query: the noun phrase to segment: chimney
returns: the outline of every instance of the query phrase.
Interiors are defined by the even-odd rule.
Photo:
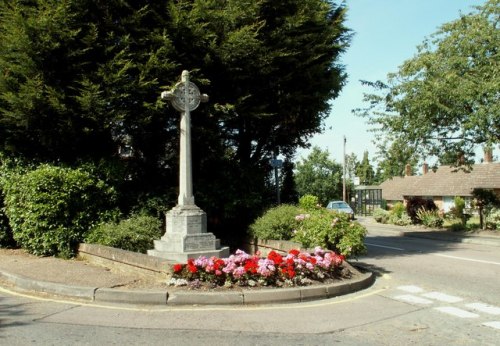
[[[428,164],[425,162],[424,161],[422,168],[423,175],[427,174],[429,169]]]
[[[491,148],[486,149],[485,147],[484,152],[484,158],[483,163],[492,163],[493,161],[493,153]]]
[[[412,174],[411,170],[411,166],[410,164],[406,164],[405,169],[405,176],[411,176]]]

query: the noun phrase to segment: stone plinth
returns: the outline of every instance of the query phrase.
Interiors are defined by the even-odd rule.
[[[190,206],[178,206],[169,211],[166,216],[166,231],[160,240],[154,240],[155,248],[152,250],[148,250],[148,255],[164,258],[170,260],[184,262],[189,258],[196,258],[200,256],[204,256],[209,257],[213,256],[220,257],[229,257],[229,247],[221,247],[220,242],[213,234],[207,232],[207,228],[206,213],[195,205]]]

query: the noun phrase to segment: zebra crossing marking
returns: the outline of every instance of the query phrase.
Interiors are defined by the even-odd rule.
[[[468,311],[454,307],[436,307],[434,309],[439,311],[445,313],[458,317],[463,318],[477,318],[481,317],[478,314],[472,313]]]
[[[401,286],[397,287],[397,289],[405,291],[411,293],[420,293],[424,291],[423,289],[417,286],[411,285],[407,285],[405,286]]]
[[[427,293],[421,295],[425,297],[433,299],[443,302],[450,303],[456,303],[461,301],[464,299],[454,296],[453,296],[438,292],[431,292]]]
[[[398,300],[414,304],[422,304],[424,305],[433,303],[433,301],[423,298],[412,295],[400,295],[395,297],[393,297],[397,300]]]
[[[477,303],[466,304],[467,307],[478,311],[493,315],[500,315],[500,308],[490,305],[482,303],[477,302]]]

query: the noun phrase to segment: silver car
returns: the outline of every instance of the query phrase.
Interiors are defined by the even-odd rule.
[[[355,219],[354,218],[354,212],[352,208],[346,202],[342,201],[330,201],[327,206],[326,208],[337,212],[349,214],[351,220]]]

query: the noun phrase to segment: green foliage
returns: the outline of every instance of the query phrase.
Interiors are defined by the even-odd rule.
[[[333,250],[346,256],[353,256],[361,254],[366,250],[364,243],[364,238],[366,234],[366,229],[357,222],[351,222],[348,215],[327,210],[324,208],[317,208],[306,210],[295,206],[287,205],[283,205],[269,210],[250,227],[251,235],[260,239],[292,240],[300,243],[305,247],[311,247],[320,246],[328,249]]]
[[[443,219],[439,214],[440,213],[436,210],[431,210],[421,209],[417,211],[417,217],[421,222],[424,226],[432,228],[441,228],[443,225],[444,220]]]
[[[406,165],[409,164],[414,172],[415,168],[418,163],[418,157],[415,153],[415,148],[408,146],[401,140],[396,140],[392,142],[385,140],[381,138],[381,140],[377,145],[379,161],[378,162],[378,181],[381,183],[390,178],[398,176],[404,176],[405,174]]]
[[[331,199],[339,199],[342,194],[342,166],[329,158],[329,151],[322,151],[319,147],[314,147],[308,157],[297,164],[295,179],[298,193],[302,196],[307,195],[312,195],[317,196],[321,205],[325,206]]]
[[[355,256],[366,252],[366,248],[364,244],[364,239],[366,235],[366,229],[358,223],[350,221],[348,215],[342,213],[338,213],[324,209],[320,209],[312,212],[304,217],[298,219],[298,225],[292,240],[299,242],[304,247],[309,248],[319,246],[329,249],[346,256]]]
[[[8,181],[2,181],[2,186],[5,196],[5,213],[9,219],[15,241],[31,253],[38,255],[55,255],[63,257],[73,257],[77,244],[82,241],[85,233],[103,217],[107,209],[112,206],[115,195],[114,190],[84,170],[42,165],[36,169],[23,174],[12,175]]]
[[[423,222],[418,216],[418,212],[422,209],[429,211],[434,211],[438,209],[433,200],[429,199],[426,199],[418,197],[412,197],[408,199],[406,206],[406,211],[411,220],[413,224],[419,224]]]
[[[500,208],[493,208],[486,219],[486,228],[500,230]]]
[[[403,203],[399,202],[398,202],[394,204],[392,208],[389,212],[389,216],[388,223],[394,224],[396,225],[403,226],[410,225],[411,223],[411,219],[408,215],[406,211],[406,208]]]
[[[82,161],[115,163],[121,179],[116,185],[121,209],[126,213],[148,196],[171,196],[177,185],[179,114],[168,102],[159,99],[160,92],[174,87],[183,69],[190,71],[191,79],[214,101],[200,106],[192,119],[193,173],[197,204],[208,212],[210,229],[230,237],[242,232],[255,217],[270,204],[268,174],[270,170],[268,163],[277,147],[288,158],[314,134],[320,132],[324,121],[330,114],[330,101],[337,97],[347,77],[338,59],[350,42],[350,32],[345,26],[345,5],[326,0],[252,1],[245,0],[147,1],[34,0],[30,1],[0,1],[0,151],[34,160],[71,164]],[[134,154],[126,160],[116,160],[117,148],[129,144]]]
[[[319,201],[318,197],[311,195],[303,195],[299,200],[299,207],[308,211],[310,211],[318,208],[319,202]]]
[[[467,158],[473,158],[475,146],[493,144],[500,142],[500,105],[498,101],[498,90],[500,31],[498,27],[500,8],[498,0],[488,0],[468,14],[461,14],[460,18],[444,24],[418,47],[417,54],[401,64],[398,71],[388,76],[388,83],[370,83],[382,92],[364,96],[369,107],[356,112],[360,115],[368,117],[380,135],[380,139],[401,144],[416,151],[414,157],[442,156],[451,152],[456,159],[458,153],[465,153]]]
[[[490,190],[479,188],[474,188],[472,193],[474,200],[474,205],[478,208],[480,220],[480,228],[483,229],[485,228],[485,223],[484,221],[488,216],[491,210],[495,207],[500,206],[500,200],[494,192]]]
[[[450,210],[450,213],[456,218],[461,219],[464,213],[465,208],[466,204],[465,205],[465,200],[459,196],[456,196],[454,199],[454,208],[453,206]]]
[[[368,151],[365,151],[363,157],[362,161],[357,165],[356,170],[356,174],[360,179],[360,181],[362,185],[370,185],[374,184],[375,180],[375,173],[373,168],[369,160]]]
[[[154,246],[153,240],[158,239],[162,236],[162,223],[158,218],[150,216],[136,214],[117,223],[113,222],[104,223],[92,229],[85,238],[85,242],[90,243],[94,243],[136,252],[146,253],[148,249],[152,249]]]
[[[459,196],[454,197],[454,206],[450,209],[449,213],[452,218],[454,218],[459,219],[464,226],[466,225],[467,221],[470,217],[470,215],[465,213],[465,209],[466,205],[465,200]]]
[[[13,237],[12,230],[10,227],[8,219],[6,215],[5,215],[3,203],[3,199],[0,195],[0,248],[2,247],[9,248],[14,246],[15,242]]]
[[[376,222],[385,224],[388,223],[390,216],[390,212],[381,208],[376,208],[373,212],[373,218],[374,218]]]
[[[402,202],[396,202],[392,207],[390,211],[390,214],[393,215],[398,218],[401,218],[404,213],[406,212],[406,208]]]
[[[301,213],[301,209],[296,206],[290,205],[280,205],[280,206],[269,209],[265,214],[257,219],[250,227],[250,234],[254,237],[261,239],[290,240],[296,227],[296,222],[295,217]]]

